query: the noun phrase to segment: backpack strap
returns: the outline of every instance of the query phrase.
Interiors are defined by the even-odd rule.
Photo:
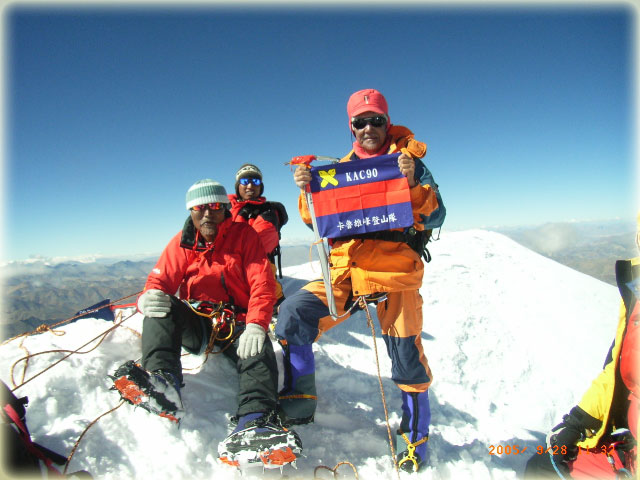
[[[247,219],[251,219],[260,216],[265,220],[273,224],[278,232],[278,238],[281,239],[281,229],[288,221],[288,217],[286,209],[282,203],[274,201],[266,201],[262,204],[248,203],[239,210],[238,215]],[[279,243],[267,256],[272,263],[276,264],[279,278],[282,279],[281,251]]]
[[[27,428],[20,417],[20,416],[10,403],[3,406],[3,410],[5,414],[9,419],[17,428],[27,451],[45,464],[50,473],[62,477],[62,473],[53,466],[53,461],[40,450],[37,445],[33,443]]]

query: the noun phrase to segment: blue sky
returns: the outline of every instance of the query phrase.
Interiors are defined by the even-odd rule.
[[[517,4],[491,8],[437,7],[424,3],[395,8],[353,6],[349,8],[245,7],[205,4],[189,9],[167,6],[101,8],[18,6],[3,9],[5,42],[4,95],[4,261],[34,256],[119,255],[160,252],[186,219],[185,192],[197,179],[214,178],[233,191],[235,170],[246,161],[257,164],[264,173],[267,198],[284,202],[291,216],[282,236],[288,242],[312,236],[297,216],[297,193],[287,162],[292,156],[307,154],[341,156],[349,151],[352,140],[347,126],[346,101],[355,90],[377,87],[388,98],[392,123],[408,126],[428,147],[426,162],[439,185],[448,211],[445,229],[541,224],[545,222],[621,218],[634,221],[638,205],[636,195],[635,10],[620,4],[605,4],[597,8],[556,8]]]

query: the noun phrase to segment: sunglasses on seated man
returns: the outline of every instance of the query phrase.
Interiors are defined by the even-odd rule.
[[[363,129],[366,125],[370,125],[374,127],[381,127],[387,124],[387,120],[386,116],[380,115],[379,116],[358,118],[352,118],[351,122],[352,126],[356,129]]]
[[[260,178],[241,178],[239,181],[240,184],[244,186],[249,185],[247,184],[251,183],[255,186],[259,186],[262,182]]]
[[[195,211],[203,211],[208,208],[208,209],[212,211],[219,210],[225,207],[225,204],[220,202],[216,202],[214,203],[210,203],[199,205],[194,206],[190,208],[190,210]]]

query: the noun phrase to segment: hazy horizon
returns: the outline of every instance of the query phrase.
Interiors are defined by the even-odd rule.
[[[374,87],[386,95],[391,123],[408,127],[428,147],[425,161],[438,185],[448,211],[444,229],[458,231],[476,228],[613,217],[635,220],[637,209],[637,45],[637,10],[621,2],[592,5],[511,4],[449,5],[420,2],[394,7],[383,5],[244,5],[241,9],[205,1],[199,6],[126,4],[72,5],[23,1],[2,8],[5,57],[3,80],[5,105],[4,206],[2,260],[81,255],[124,255],[160,251],[184,223],[186,189],[200,178],[214,178],[233,194],[236,170],[246,161],[262,169],[266,199],[282,202],[291,215],[283,231],[285,239],[313,238],[296,213],[298,193],[287,161],[299,154],[345,156],[353,146],[345,106],[352,92]],[[364,59],[355,47],[364,41],[374,44]]]

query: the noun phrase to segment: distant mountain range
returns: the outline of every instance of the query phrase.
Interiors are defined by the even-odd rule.
[[[24,332],[31,331],[43,323],[49,325],[74,316],[77,311],[92,305],[107,297],[113,301],[142,290],[146,277],[155,263],[155,258],[141,261],[121,261],[111,264],[97,263],[67,262],[49,265],[45,261],[24,263],[18,261],[2,267],[3,287],[2,318],[1,324],[3,337],[8,338]],[[135,302],[135,296],[123,302]]]
[[[49,263],[44,259],[8,263],[0,268],[0,274],[4,282],[0,325],[2,329],[2,338],[9,338],[24,332],[32,331],[42,324],[53,324],[73,316],[80,310],[107,298],[113,301],[132,295],[121,303],[133,303],[136,299],[135,294],[143,289],[146,278],[156,261],[156,256],[134,260],[119,260],[110,262],[106,259],[91,262],[69,261],[58,263]],[[549,224],[535,228],[493,229],[506,235],[522,245],[553,260],[615,286],[613,268],[615,260],[637,256],[635,244],[635,225],[614,222],[610,224],[586,224]],[[282,267],[298,265],[317,259],[316,248],[309,245],[282,246]],[[433,243],[432,251],[437,252],[437,247]]]
[[[638,256],[638,252],[635,242],[636,225],[632,222],[610,221],[606,222],[551,223],[536,227],[512,229],[494,229],[528,248],[562,264],[615,286],[615,278],[614,267],[616,260],[632,258]]]
[[[110,263],[108,259],[87,262],[71,261],[52,263],[45,259],[11,262],[0,267],[0,273],[3,283],[3,293],[0,326],[3,339],[34,330],[42,324],[52,325],[73,316],[79,311],[107,298],[113,301],[133,295],[119,303],[134,303],[137,299],[136,294],[143,289],[147,276],[157,261],[157,257],[149,257],[137,260],[121,260]],[[318,259],[314,248],[311,252],[308,245],[283,246],[282,264],[283,268],[308,262],[309,258]]]

